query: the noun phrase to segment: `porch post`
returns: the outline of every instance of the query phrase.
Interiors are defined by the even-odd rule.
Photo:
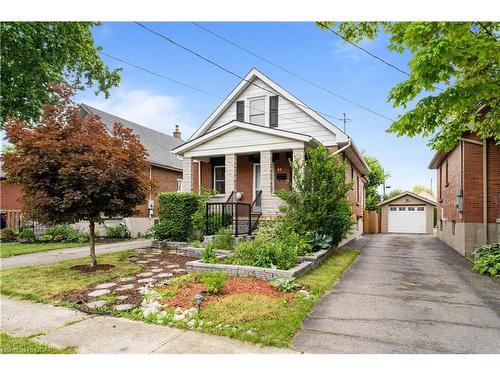
[[[272,193],[272,177],[273,179],[272,170],[272,151],[260,151],[261,187],[261,208],[262,214],[267,214]]]
[[[293,149],[292,152],[293,162],[297,161],[302,162],[305,158],[305,150],[304,148],[300,148],[298,149]],[[295,186],[295,176],[293,176],[292,183],[292,188],[296,187]],[[303,173],[303,169],[301,169],[301,173]]]
[[[237,176],[237,155],[233,154],[226,154],[225,157],[225,194],[226,200],[232,192],[236,190],[237,184],[236,180]]]
[[[182,191],[185,192],[193,192],[194,180],[194,165],[193,161],[191,157],[184,157],[183,160],[183,172]]]

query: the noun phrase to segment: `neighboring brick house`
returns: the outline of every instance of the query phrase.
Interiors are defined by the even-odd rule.
[[[348,181],[352,180],[354,184],[349,196],[358,225],[353,236],[361,234],[364,203],[364,186],[369,168],[353,141],[346,134],[256,69],[252,69],[246,76],[185,144],[174,149],[175,153],[183,157],[183,191],[198,192],[203,188],[216,190],[218,194],[211,202],[226,202],[230,199],[243,204],[251,205],[252,212],[261,215],[263,219],[275,216],[282,201],[274,192],[279,189],[289,189],[293,180],[289,161],[304,158],[307,149],[323,144],[333,153],[339,154],[348,165],[346,176]]]
[[[155,186],[155,190],[150,193],[148,201],[139,207],[137,217],[147,217],[152,218],[157,216],[157,193],[164,192],[180,191],[182,179],[182,160],[171,152],[174,148],[184,144],[178,126],[176,126],[172,136],[160,132],[143,126],[130,121],[105,112],[85,104],[80,104],[82,115],[89,114],[97,115],[106,126],[110,128],[116,123],[120,123],[127,128],[129,128],[137,135],[149,154],[147,160],[149,167],[147,173],[148,176]]]
[[[97,109],[85,104],[81,104],[80,107],[82,115],[93,114],[99,116],[101,120],[108,128],[112,127],[114,123],[120,123],[129,128],[140,138],[141,142],[147,150],[149,155],[147,159],[149,166],[147,171],[147,175],[155,185],[155,190],[151,191],[148,201],[137,208],[138,212],[133,218],[128,218],[127,223],[134,221],[133,227],[139,227],[143,230],[131,230],[132,234],[136,232],[144,233],[144,228],[149,227],[153,220],[157,215],[157,195],[159,192],[174,191],[180,191],[182,179],[182,160],[171,152],[172,149],[185,143],[181,138],[181,134],[177,125],[172,136],[160,132],[140,125]],[[10,184],[7,180],[3,179],[0,186],[0,208],[2,211],[11,210],[22,210],[22,194],[21,187],[16,184]],[[137,220],[138,218],[147,219],[149,220]],[[86,230],[85,225],[80,226]]]
[[[485,142],[473,134],[465,134],[450,152],[437,152],[429,164],[429,169],[437,169],[437,182],[438,234],[439,238],[464,256],[470,256],[477,246],[486,243],[500,242],[500,147],[491,140]]]

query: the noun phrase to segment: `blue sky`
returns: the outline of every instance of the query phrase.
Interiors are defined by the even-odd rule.
[[[388,117],[395,118],[402,109],[394,109],[386,100],[389,89],[405,78],[403,74],[383,64],[341,40],[331,33],[323,32],[312,23],[201,23],[207,28],[283,67]],[[416,184],[429,185],[432,177],[435,186],[435,173],[426,168],[434,153],[426,146],[427,141],[420,137],[413,138],[401,137],[386,133],[389,121],[346,102],[244,52],[189,23],[148,23],[147,25],[243,76],[254,66],[314,109],[340,117],[345,112],[350,120],[346,130],[361,150],[378,158],[391,175],[387,185],[407,190]],[[95,96],[92,89],[78,94],[77,99],[112,113],[166,133],[171,133],[175,124],[179,124],[183,133],[183,138],[187,138],[210,114],[221,100],[170,82],[104,57],[105,62],[112,68],[124,66],[121,83],[107,100],[102,96]],[[94,29],[95,41],[105,52],[161,74],[224,97],[238,84],[239,80],[148,32],[133,23],[104,23]],[[362,46],[399,67],[408,71],[409,54],[400,55],[386,50],[387,36],[381,35],[376,41],[362,41]],[[335,125],[342,127],[341,122],[331,120]]]

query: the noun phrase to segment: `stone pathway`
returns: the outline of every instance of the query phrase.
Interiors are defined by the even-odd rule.
[[[55,263],[66,260],[76,259],[88,256],[89,252],[89,246],[83,246],[72,248],[54,250],[43,252],[19,255],[0,259],[0,263],[1,269],[5,269],[26,266]],[[96,248],[96,254],[98,255],[117,252],[129,249],[138,249],[151,247],[152,241],[145,239],[139,239],[107,244],[97,245]]]
[[[186,273],[184,266],[187,261],[194,260],[193,258],[172,254],[166,251],[151,248],[137,250],[137,252],[128,259],[141,265],[142,269],[134,275],[124,277],[105,283],[93,286],[84,290],[79,291],[72,293],[64,298],[64,299],[74,303],[83,302],[78,305],[81,309],[90,313],[102,310],[108,310],[113,309],[119,311],[128,311],[139,305],[142,301],[144,292],[149,288],[170,278],[179,276]]]
[[[175,354],[271,353],[295,353],[291,350],[272,347],[264,347],[224,337],[211,335],[198,332],[148,324],[142,322],[119,318],[104,316],[93,317],[71,309],[13,299],[1,296],[0,300],[1,312],[1,328],[3,332],[16,336],[38,335],[34,340],[57,347],[75,346],[78,353],[101,354],[145,354],[150,353]]]

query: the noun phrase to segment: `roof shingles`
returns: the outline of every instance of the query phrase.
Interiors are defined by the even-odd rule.
[[[175,148],[183,144],[183,140],[157,131],[143,126],[103,111],[85,104],[81,104],[81,107],[85,112],[99,116],[102,122],[110,129],[116,123],[120,123],[125,127],[129,128],[139,137],[141,142],[146,149],[149,155],[147,159],[149,163],[164,167],[178,170],[182,170],[182,160],[170,151]]]

